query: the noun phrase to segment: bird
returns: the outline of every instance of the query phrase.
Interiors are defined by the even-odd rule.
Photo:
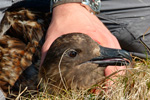
[[[131,57],[129,53],[123,50],[107,48],[101,46],[87,35],[83,33],[70,33],[61,36],[56,39],[53,43],[49,49],[45,59],[42,65],[40,67],[41,53],[41,48],[44,42],[44,38],[50,22],[52,14],[48,13],[42,12],[32,9],[22,7],[20,8],[15,8],[11,9],[11,8],[6,11],[0,25],[0,87],[5,92],[5,96],[9,96],[9,89],[14,93],[19,93],[21,84],[21,90],[28,86],[28,89],[36,90],[40,87],[37,87],[39,81],[42,80],[41,87],[47,87],[48,93],[57,93],[62,89],[85,89],[102,81],[104,77],[104,69],[109,65],[128,65],[129,61],[131,61]]]
[[[23,7],[19,8],[8,9],[5,13],[0,25],[0,86],[4,92],[6,96],[9,94],[8,91],[11,90],[14,92],[18,93],[20,86],[20,84],[22,84],[22,88],[23,90],[26,86],[30,89],[36,89],[37,87],[38,81],[34,79],[36,78],[37,79],[38,70],[39,62],[40,62],[41,48],[44,40],[44,36],[48,27],[50,20],[49,22],[50,15],[49,13],[45,13],[38,11],[32,9],[32,10],[27,9]]]
[[[64,89],[65,90],[82,90],[87,89],[99,83],[104,80],[104,71],[107,65],[115,65],[119,66],[124,65],[128,65],[131,60],[131,58],[130,54],[126,51],[125,50],[108,48],[100,46],[100,45],[87,35],[82,33],[69,33],[67,34],[62,36],[56,39],[53,43],[49,49],[45,59],[42,65],[39,70],[39,79],[43,79],[42,85],[43,87],[47,87],[47,92],[51,94],[55,94],[62,93]]]

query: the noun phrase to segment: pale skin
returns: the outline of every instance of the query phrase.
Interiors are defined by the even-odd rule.
[[[52,20],[49,27],[46,35],[45,42],[42,48],[42,59],[41,63],[42,63],[48,50],[55,39],[64,34],[75,32],[85,33],[86,34],[90,36],[90,37],[101,45],[106,47],[113,48],[121,49],[121,48],[117,40],[104,25],[96,16],[92,14],[86,9],[78,3],[66,3],[68,4],[63,4],[58,6],[53,9],[53,15]],[[127,68],[124,66],[108,66],[105,70],[105,76],[107,76],[113,73],[114,71],[123,69]],[[123,74],[123,72],[118,73],[121,74]]]

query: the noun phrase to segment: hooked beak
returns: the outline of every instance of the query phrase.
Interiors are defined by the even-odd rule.
[[[99,64],[99,66],[105,67],[109,65],[121,66],[125,65],[129,65],[129,64],[132,60],[131,56],[130,55],[127,51],[119,49],[106,48],[106,47],[99,46],[100,48],[100,56],[92,59],[89,61],[93,63]]]

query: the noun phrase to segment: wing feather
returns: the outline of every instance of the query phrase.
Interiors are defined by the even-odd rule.
[[[10,86],[13,91],[16,91],[19,87],[20,84],[23,84],[24,87],[27,86],[33,89],[34,86],[34,90],[38,81],[35,80],[35,76],[37,80],[38,69],[40,59],[41,51],[41,47],[43,43],[40,42],[44,40],[42,40],[45,35],[47,29],[50,21],[48,18],[50,18],[49,14],[45,14],[41,12],[35,12],[35,13],[27,9],[23,8],[16,10],[7,11],[0,25],[0,86],[7,95],[8,93],[8,87]],[[33,82],[33,85],[31,85],[31,82]]]

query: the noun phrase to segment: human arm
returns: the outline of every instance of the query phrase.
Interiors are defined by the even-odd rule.
[[[119,44],[117,40],[104,25],[96,16],[92,14],[88,11],[82,6],[78,3],[68,3],[66,4],[60,5],[54,8],[53,13],[52,21],[51,22],[46,35],[45,42],[42,49],[42,61],[43,63],[46,54],[51,45],[54,41],[55,39],[64,34],[70,33],[77,32],[83,33],[89,35],[90,37],[101,45],[106,47],[113,48],[121,49]],[[105,75],[107,76],[114,72],[115,71],[126,68],[124,67],[126,66],[119,67],[121,66],[108,66],[105,70]]]

